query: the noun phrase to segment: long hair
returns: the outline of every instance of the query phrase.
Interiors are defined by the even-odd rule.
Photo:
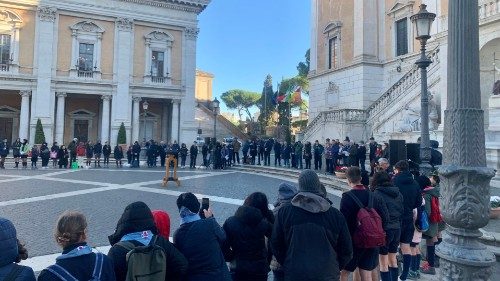
[[[261,212],[262,216],[269,219],[270,214],[269,205],[267,197],[264,193],[260,192],[255,192],[251,194],[250,194],[245,200],[243,205],[253,207],[259,209]]]

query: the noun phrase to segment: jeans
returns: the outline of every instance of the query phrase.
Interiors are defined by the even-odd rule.
[[[321,170],[322,168],[322,159],[321,155],[315,155],[314,160],[314,164],[315,170]]]
[[[239,152],[233,152],[232,160],[234,164],[235,163],[237,162],[238,164],[240,163],[240,159]]]
[[[297,168],[303,169],[302,155],[300,153],[299,155],[295,155]]]
[[[275,164],[273,165],[277,166],[281,166],[281,158],[280,154],[276,154],[275,152],[275,162],[274,160]]]

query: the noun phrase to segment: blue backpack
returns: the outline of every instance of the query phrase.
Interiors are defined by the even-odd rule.
[[[429,227],[429,218],[428,214],[425,209],[426,208],[422,206],[418,208],[417,209],[417,217],[415,222],[415,226],[418,232],[424,232],[428,231]]]
[[[59,278],[60,280],[65,281],[80,281],[70,274],[67,270],[60,266],[56,264],[48,267],[47,270]],[[96,253],[96,257],[92,278],[88,281],[100,281],[102,272],[104,257],[103,258],[104,255],[100,253]]]

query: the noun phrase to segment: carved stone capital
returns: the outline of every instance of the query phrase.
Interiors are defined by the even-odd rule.
[[[134,97],[132,98],[134,103],[138,103],[143,99],[140,97]]]
[[[181,100],[179,99],[172,99],[171,102],[173,104],[180,104],[181,102]]]
[[[55,21],[56,13],[57,9],[53,7],[47,6],[41,6],[39,7],[38,8],[38,17],[39,17],[41,21],[53,22]]]
[[[116,19],[116,23],[115,23],[118,30],[125,31],[132,31],[133,23],[133,19],[120,17]]]
[[[24,98],[29,98],[31,94],[31,91],[26,90],[22,90],[18,93]]]
[[[185,35],[187,39],[197,39],[199,32],[199,28],[193,28],[187,27],[189,28],[185,28]]]
[[[112,99],[112,96],[110,95],[102,95],[101,98],[103,101],[108,101]]]
[[[56,95],[57,98],[63,98],[63,99],[67,97],[67,93],[63,92],[57,92]]]

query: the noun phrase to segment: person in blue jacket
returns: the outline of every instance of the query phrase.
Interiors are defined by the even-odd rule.
[[[33,270],[29,267],[18,265],[19,261],[28,259],[28,254],[26,248],[18,241],[16,230],[12,222],[7,219],[0,217],[0,280],[7,280],[10,276],[10,280],[19,281],[35,281],[36,279]]]

